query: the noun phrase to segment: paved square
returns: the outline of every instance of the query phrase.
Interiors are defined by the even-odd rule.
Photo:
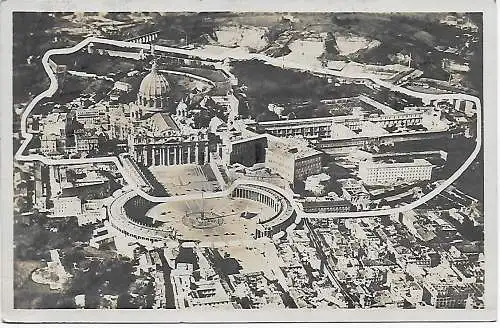
[[[161,166],[153,166],[149,168],[152,173],[155,177],[165,188],[171,195],[182,195],[204,191],[210,192],[215,191],[220,187],[211,169],[208,165],[185,164],[183,165]]]
[[[274,214],[274,210],[260,203],[244,199],[216,198],[211,199],[168,202],[156,206],[149,210],[145,215],[159,221],[164,222],[164,228],[171,227],[175,229],[178,233],[177,238],[181,240],[194,240],[220,243],[224,244],[230,241],[253,239],[252,234],[255,233],[257,221],[261,217],[268,217]],[[252,214],[248,218],[242,217],[244,213]],[[202,211],[204,217],[202,220]]]

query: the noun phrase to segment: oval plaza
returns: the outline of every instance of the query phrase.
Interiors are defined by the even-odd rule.
[[[134,191],[125,192],[116,198],[110,206],[110,225],[117,235],[123,237],[123,242],[130,243],[136,242],[146,246],[161,245],[174,241],[215,241],[221,243],[229,243],[264,237],[275,238],[284,236],[286,229],[295,223],[296,213],[290,197],[283,189],[261,181],[237,180],[226,191],[209,193],[204,195],[196,194],[170,197],[166,200],[157,202],[144,199]],[[185,216],[191,216],[208,220],[219,219],[219,226],[199,229],[194,229],[185,222]],[[198,207],[200,203],[204,204],[202,208]],[[133,211],[127,210],[133,207]],[[197,210],[192,208],[198,206]]]

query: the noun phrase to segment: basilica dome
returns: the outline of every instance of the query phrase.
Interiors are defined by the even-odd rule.
[[[165,76],[158,72],[156,62],[154,62],[151,69],[151,72],[144,77],[140,85],[138,93],[137,98],[138,105],[142,107],[147,111],[160,111],[166,108],[168,103],[169,96],[170,90],[170,85]]]

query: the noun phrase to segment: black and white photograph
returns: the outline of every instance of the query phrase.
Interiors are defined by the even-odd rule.
[[[20,313],[70,313],[76,321],[107,321],[106,315],[116,313],[116,321],[179,321],[169,313],[183,313],[183,321],[209,322],[220,311],[233,321],[352,321],[381,316],[379,320],[431,320],[435,314],[447,320],[493,320],[496,316],[496,201],[495,132],[484,126],[496,121],[496,95],[488,78],[485,53],[496,59],[495,40],[487,40],[484,11],[306,11],[278,11],[268,11],[44,11],[16,10],[9,13],[12,23],[8,85],[11,91],[2,122],[9,130],[2,142],[11,147],[1,175],[9,177],[1,191],[9,193],[2,228],[10,254],[1,261],[12,281],[2,280],[5,303]],[[125,309],[136,315],[121,316]]]

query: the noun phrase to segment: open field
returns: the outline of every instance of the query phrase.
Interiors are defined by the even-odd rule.
[[[246,47],[260,51],[267,45],[267,41],[264,37],[266,30],[265,28],[257,27],[236,25],[223,28],[215,32],[217,37],[217,43],[220,45],[229,47],[238,46]]]
[[[321,68],[321,62],[318,58],[323,52],[323,42],[321,41],[295,40],[290,43],[289,46],[291,53],[285,56],[284,55],[284,59],[297,63],[311,65],[311,67]]]

